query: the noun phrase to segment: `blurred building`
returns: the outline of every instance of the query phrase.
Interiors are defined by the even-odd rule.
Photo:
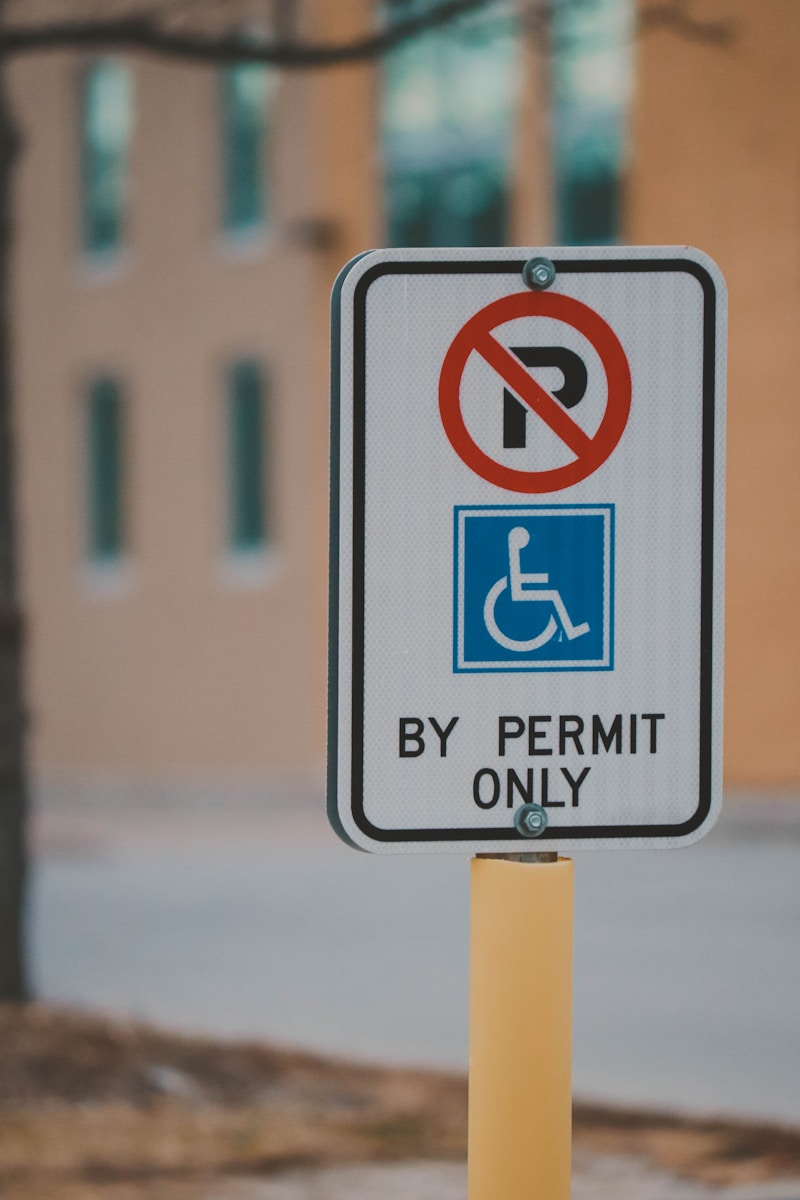
[[[250,66],[214,70],[147,58],[57,53],[13,65],[13,97],[26,145],[18,180],[15,310],[20,496],[35,770],[48,788],[314,787],[323,769],[326,651],[328,296],[337,269],[354,254],[373,245],[466,245],[633,241],[693,242],[715,255],[732,283],[728,727],[730,782],[792,782],[800,778],[800,750],[794,737],[800,641],[791,621],[798,571],[790,458],[799,438],[793,399],[798,256],[795,80],[800,44],[792,0],[697,0],[705,20],[734,19],[735,37],[721,46],[666,27],[641,37],[633,92],[634,0],[600,0],[558,13],[547,54],[511,4],[500,0],[487,12],[403,45],[380,64],[285,74]],[[346,39],[372,20],[369,0],[319,1],[306,4],[305,30],[319,40]],[[417,0],[392,0],[390,18],[419,7]]]
[[[796,619],[800,592],[800,485],[795,465],[800,449],[800,339],[800,166],[797,131],[800,123],[800,13],[794,0],[696,0],[685,8],[696,21],[645,31],[639,40],[626,232],[633,242],[694,243],[713,255],[725,273],[729,290],[728,482],[726,570],[726,775],[731,783],[797,784],[800,779],[800,628]]]

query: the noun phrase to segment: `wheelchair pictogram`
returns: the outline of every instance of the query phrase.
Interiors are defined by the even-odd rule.
[[[531,536],[527,529],[521,526],[514,526],[508,536],[509,575],[497,580],[487,594],[484,606],[484,622],[491,637],[500,645],[509,650],[522,653],[534,651],[548,643],[561,629],[570,641],[590,632],[589,622],[574,625],[570,618],[560,592],[555,588],[539,585],[548,585],[550,581],[549,573],[524,573],[521,568],[521,552],[531,542]],[[531,639],[523,640],[512,638],[502,632],[496,621],[495,610],[498,598],[510,586],[512,601],[536,604],[547,604],[555,608],[556,616],[550,611],[545,628]]]
[[[539,505],[457,507],[455,511],[455,584],[454,671],[576,671],[613,669],[613,505]]]

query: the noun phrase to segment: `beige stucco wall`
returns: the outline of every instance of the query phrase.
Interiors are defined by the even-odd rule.
[[[92,271],[77,253],[76,107],[79,58],[59,54],[14,65],[13,92],[26,143],[18,179],[14,309],[24,588],[30,628],[28,667],[34,764],[39,778],[318,778],[324,761],[327,517],[328,295],[336,269],[352,255],[382,240],[374,123],[377,73],[369,66],[287,75],[281,82],[271,180],[275,217],[261,242],[237,250],[217,233],[216,94],[214,72],[140,58],[134,60],[137,101],[128,250],[111,271]],[[694,243],[715,256],[728,277],[731,297],[726,775],[730,784],[795,783],[800,779],[798,585],[798,403],[800,288],[799,24],[794,0],[696,0],[697,15],[735,18],[736,38],[724,48],[654,30],[640,40],[627,220],[633,242]],[[233,358],[262,357],[272,380],[271,487],[277,532],[273,551],[249,582],[234,571],[224,555],[223,369]],[[82,382],[101,369],[125,378],[129,403],[131,556],[125,572],[106,585],[86,572],[83,549]],[[545,237],[546,127],[535,117],[540,91],[531,54],[520,124],[515,223],[522,239]],[[320,38],[345,36],[368,18],[368,0],[332,5],[319,0],[308,9],[309,26]]]
[[[640,38],[628,221],[633,242],[694,243],[716,258],[728,280],[730,305],[725,765],[729,783],[796,783],[800,778],[800,603],[800,470],[800,153],[800,13],[796,0],[699,0],[690,7],[698,18],[731,22],[732,39],[724,46],[709,44],[662,30]]]
[[[80,58],[60,54],[15,65],[12,88],[26,144],[18,179],[14,310],[23,579],[29,626],[28,671],[34,765],[39,776],[263,776],[293,779],[320,772],[324,760],[327,513],[327,335],[329,286],[340,263],[375,237],[363,176],[374,169],[364,118],[337,125],[341,111],[371,115],[369,71],[287,76],[281,81],[270,180],[274,216],[262,239],[240,246],[220,236],[217,219],[216,82],[214,71],[134,58],[137,123],[132,147],[130,217],[126,250],[106,269],[94,267],[77,254],[77,86]],[[246,355],[262,359],[270,378],[269,482],[276,539],[262,562],[248,571],[225,555],[224,368]],[[130,555],[122,570],[105,579],[85,566],[82,384],[103,370],[125,381]],[[321,221],[325,245],[314,244]]]

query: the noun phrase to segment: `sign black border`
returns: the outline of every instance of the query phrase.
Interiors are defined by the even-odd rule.
[[[608,259],[602,260],[555,259],[556,274],[688,273],[699,281],[704,297],[703,320],[701,495],[700,681],[698,807],[691,817],[679,824],[603,825],[549,828],[536,842],[538,849],[561,840],[638,839],[676,838],[692,834],[705,822],[711,808],[713,780],[713,664],[717,287],[704,266],[689,258]],[[353,300],[353,483],[351,759],[351,813],[356,826],[375,843],[481,842],[531,846],[513,826],[446,829],[380,829],[365,815],[363,785],[365,664],[364,659],[365,620],[364,601],[365,563],[366,421],[366,317],[368,288],[385,275],[454,274],[521,274],[525,259],[471,260],[384,261],[367,270],[355,286]],[[338,802],[338,715],[339,539],[340,441],[341,293],[346,276],[364,254],[344,267],[334,286],[332,305],[330,555],[328,741],[328,813],[332,824],[343,839],[355,845],[341,823]]]

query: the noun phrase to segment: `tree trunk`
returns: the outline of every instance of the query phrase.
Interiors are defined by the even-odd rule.
[[[27,785],[25,755],[25,714],[22,667],[23,633],[18,588],[16,541],[12,391],[10,337],[10,253],[12,229],[12,181],[17,148],[17,137],[7,98],[7,67],[0,58],[0,1001],[23,1003],[29,995],[23,933],[27,870],[26,822],[27,812]]]

